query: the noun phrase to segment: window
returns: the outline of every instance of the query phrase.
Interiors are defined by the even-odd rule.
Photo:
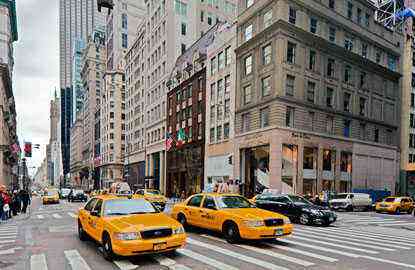
[[[296,44],[289,42],[288,41],[287,48],[287,62],[293,64],[295,63],[295,56],[296,48]]]
[[[370,15],[371,14],[367,13],[365,15],[365,24],[368,28],[370,24]]]
[[[350,137],[350,131],[351,121],[347,119],[345,119],[344,122],[343,136],[346,137]]]
[[[187,16],[187,4],[180,2],[182,1],[176,0],[175,1],[175,10],[176,14],[186,17],[184,16]]]
[[[211,128],[210,131],[210,142],[213,143],[215,142],[215,128]]]
[[[269,27],[272,23],[272,19],[273,15],[272,9],[268,10],[263,16],[264,22],[264,28],[265,28]]]
[[[361,116],[365,116],[366,114],[366,99],[362,97],[360,97],[359,100],[359,113]]]
[[[347,5],[347,17],[350,19],[352,19],[353,15],[353,4],[350,2],[348,2]]]
[[[294,96],[294,91],[295,77],[291,75],[287,75],[286,80],[286,95],[289,96]]]
[[[344,44],[344,48],[349,51],[352,51],[353,49],[353,38],[350,36],[346,35],[345,37]]]
[[[204,11],[202,10],[200,14],[200,21],[203,22],[204,22]]]
[[[308,147],[304,147],[303,154],[303,169],[310,170],[314,170],[315,164],[315,153],[314,148]]]
[[[362,23],[362,11],[359,7],[357,10],[357,23],[360,24]]]
[[[217,139],[216,137],[217,141],[220,141],[222,138],[222,126],[220,126],[222,125],[218,126],[216,130],[217,132]]]
[[[230,129],[230,125],[229,123],[225,123],[224,126],[224,137],[225,141],[227,139],[229,139]]]
[[[269,107],[267,107],[260,110],[260,126],[261,128],[265,128],[265,127],[269,126]]]
[[[287,107],[286,114],[286,126],[289,127],[293,128],[294,126],[294,108],[290,107]]]
[[[127,29],[128,27],[128,23],[127,14],[124,14],[123,12],[122,17],[122,27],[123,29]]]
[[[252,73],[252,55],[247,56],[244,60],[244,67],[245,75],[248,75]]]
[[[345,92],[343,96],[343,107],[344,111],[349,112],[350,112],[350,108],[351,94],[346,92]]]
[[[362,43],[362,51],[361,53],[363,58],[367,58],[368,48],[368,44]]]
[[[350,83],[351,81],[351,66],[347,65],[345,66],[344,75],[344,82],[346,83]]]
[[[207,19],[208,25],[212,25],[212,14],[210,13],[208,13],[208,21]]]
[[[333,132],[334,121],[334,117],[332,116],[327,116],[326,123],[326,131],[328,134],[332,134]]]
[[[335,60],[333,59],[328,59],[327,68],[327,75],[328,77],[332,77],[332,79],[335,75]]]
[[[187,27],[186,23],[181,23],[181,33],[184,37],[185,36],[187,31]]]
[[[409,141],[409,146],[410,148],[414,148],[415,140],[415,134],[410,134]]]
[[[366,76],[367,76],[366,72],[362,71],[360,74],[360,82],[359,84],[361,88],[365,87],[366,83]]]
[[[122,47],[126,49],[127,47],[128,49],[128,38],[127,34],[123,33],[122,34]]]
[[[375,56],[376,60],[376,63],[380,64],[382,56],[382,53],[379,48],[376,52],[376,58]]]
[[[359,135],[360,140],[366,140],[366,124],[364,123],[360,123],[360,137]]]
[[[225,102],[225,118],[228,119],[229,119],[230,115],[230,99],[226,99]]]
[[[186,50],[186,44],[183,44],[182,42],[181,47],[181,54],[184,54]]]
[[[220,52],[218,55],[218,70],[222,70],[224,68],[225,62],[225,57],[224,52]]]
[[[250,113],[246,113],[242,115],[242,132],[248,132],[250,129]]]
[[[388,68],[393,71],[396,71],[397,58],[394,56],[390,54],[388,54]]]
[[[329,30],[329,41],[334,43],[336,39],[336,28],[334,27],[330,27]]]
[[[222,100],[221,99],[223,95],[224,85],[224,81],[225,80],[221,79],[216,83],[218,84],[217,87],[217,92],[218,100]]]
[[[245,29],[244,33],[244,37],[245,41],[247,41],[251,39],[252,38],[252,34],[253,28],[252,24],[248,25]]]
[[[264,97],[270,95],[271,89],[271,76],[266,76],[268,77],[262,78],[261,83],[261,91],[262,97]]]
[[[210,196],[206,196],[203,202],[203,208],[210,209],[216,209],[215,201],[214,201],[213,197]]]
[[[228,94],[230,92],[230,88],[231,84],[230,75],[226,75],[228,76],[225,76],[225,94]]]
[[[326,89],[326,106],[330,108],[333,108],[334,106],[333,102],[334,100],[334,90],[332,88],[328,87]]]
[[[217,68],[217,66],[216,57],[215,57],[211,58],[210,64],[211,66],[211,75],[212,75],[216,72]]]
[[[270,43],[262,48],[262,57],[263,65],[267,65],[271,63],[272,57],[272,48]]]
[[[226,66],[229,66],[231,63],[231,47],[227,47],[225,50],[225,60]]]
[[[309,80],[307,90],[307,101],[314,103],[315,99],[315,88],[316,84],[314,82],[310,82]]]
[[[189,206],[196,207],[200,207],[203,196],[201,195],[196,195],[190,199],[187,205]]]
[[[315,70],[316,60],[316,52],[312,50],[310,50],[309,59],[309,67],[308,65],[309,70]]]
[[[414,126],[414,114],[412,113],[410,113],[410,125],[409,123],[410,128],[413,128]]]
[[[413,107],[415,106],[415,94],[413,93],[411,93],[411,97],[410,106]]]
[[[314,34],[316,34],[317,30],[317,19],[313,18],[312,18],[310,20],[310,32]]]
[[[246,8],[247,8],[251,7],[254,3],[254,0],[247,0],[245,1],[246,3]]]
[[[377,128],[375,128],[374,133],[374,142],[379,142],[379,129]]]
[[[335,7],[335,0],[329,0],[329,7],[330,9],[334,9]]]
[[[243,104],[245,104],[245,105],[250,103],[251,101],[251,85],[250,85],[243,87]]]
[[[294,7],[289,7],[289,22],[293,24],[297,23],[296,22],[296,9],[292,8]]]

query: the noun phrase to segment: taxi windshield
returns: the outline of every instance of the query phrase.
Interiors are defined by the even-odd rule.
[[[399,198],[395,198],[391,197],[390,198],[386,198],[385,197],[384,202],[391,203],[399,200],[397,199]]]
[[[44,195],[47,196],[54,196],[58,194],[59,193],[55,190],[51,190],[49,191],[45,191]]]
[[[217,200],[219,208],[253,208],[254,206],[246,199],[240,196],[221,196],[223,197],[218,197]]]
[[[160,191],[156,190],[146,190],[146,192],[144,193],[151,195],[160,195]]]
[[[143,199],[120,199],[118,200],[110,200],[105,202],[104,207],[104,216],[129,215],[136,214],[158,213],[151,203]]]

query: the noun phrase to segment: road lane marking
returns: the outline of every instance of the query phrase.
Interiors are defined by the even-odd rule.
[[[373,225],[371,224],[376,225],[392,224],[403,223],[407,221],[393,220],[395,221],[376,221],[362,222],[358,222],[353,224],[356,225]]]
[[[310,239],[306,237],[297,236],[293,236],[290,238],[293,238],[310,242],[322,244],[327,246],[331,246],[340,248],[345,249],[362,252],[372,254],[377,254],[380,252],[370,250],[352,247],[344,245],[336,244],[318,240]]]
[[[370,260],[385,263],[391,264],[404,267],[409,268],[415,269],[415,265],[412,265],[400,262],[384,259],[376,257],[366,256],[361,256],[361,258],[369,259]]]
[[[77,250],[66,250],[65,249],[64,254],[73,270],[91,270],[91,269],[86,262],[82,257]]]
[[[53,217],[57,219],[61,219],[62,217],[62,216],[56,213],[51,215],[53,216]]]
[[[37,215],[37,218],[40,219],[44,219],[44,216],[42,215]]]
[[[188,237],[187,242],[188,244],[200,246],[211,250],[215,252],[221,253],[227,256],[236,258],[242,261],[244,261],[267,269],[276,270],[288,270],[287,268],[275,265],[274,264],[251,257],[226,249],[213,245],[198,241]]]
[[[312,232],[308,232],[308,231],[303,233],[298,231],[294,234],[296,235],[300,235],[300,236],[313,238],[322,239],[323,236],[324,240],[331,241],[331,242],[344,243],[345,241],[341,239],[347,239],[347,244],[354,246],[376,249],[386,251],[396,251],[396,249],[394,249],[383,247],[379,247],[371,245],[360,243],[356,243],[356,241],[350,240],[346,237],[340,237],[342,238],[340,239],[336,239],[336,236],[326,235],[316,233]]]
[[[77,218],[79,216],[71,212],[66,213],[73,218]]]
[[[132,264],[130,261],[122,260],[124,261],[113,261],[114,264],[121,270],[134,270],[138,268],[140,266]]]
[[[223,270],[238,270],[239,268],[226,264],[211,258],[192,251],[187,249],[179,249],[175,251],[181,255],[189,257],[192,259],[196,260],[204,264],[206,264],[215,268]]]
[[[162,255],[157,255],[153,257],[160,265],[165,266],[172,270],[191,270],[191,268],[181,264],[177,264],[175,260],[169,258]]]
[[[44,254],[39,254],[35,255],[32,255],[30,259],[30,265],[31,265],[30,269],[33,270],[48,270],[47,264],[46,262],[46,258]]]
[[[251,246],[245,245],[235,245],[235,246],[249,250],[258,253],[268,256],[276,258],[282,260],[297,264],[302,266],[307,267],[315,265],[314,263],[307,261],[288,256],[283,254],[279,254],[270,250],[263,249]]]
[[[371,231],[361,230],[351,229],[345,228],[341,228],[327,227],[323,230],[318,230],[325,232],[330,231],[345,234],[357,234],[365,236],[376,237],[384,239],[385,238],[394,238],[399,241],[406,241],[409,243],[413,243],[414,240],[415,242],[415,238],[399,236],[400,235],[387,234],[383,233],[379,233],[379,229],[383,228],[378,226],[374,226],[369,230]],[[312,228],[313,230],[317,230],[317,228]]]
[[[302,250],[289,247],[285,246],[278,245],[274,244],[264,243],[266,245],[273,248],[291,252],[296,253],[307,256],[312,258],[316,258],[327,262],[336,262],[339,260],[334,258],[322,255],[317,254]]]
[[[404,226],[411,225],[415,225],[415,223],[413,222],[409,222],[405,223],[393,224],[387,224],[383,225],[388,227],[391,226]]]

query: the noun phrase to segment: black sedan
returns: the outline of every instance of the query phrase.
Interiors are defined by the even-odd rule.
[[[276,212],[284,215],[289,217],[292,222],[296,222],[305,225],[313,225],[311,224],[328,226],[332,223],[336,221],[337,215],[332,211],[326,208],[319,206],[313,204],[304,198],[300,196],[292,195],[279,195],[263,194],[256,197],[256,206],[260,208]]]
[[[89,199],[83,190],[71,190],[71,191],[68,196],[68,201],[70,202],[74,202],[76,201],[81,202],[85,202]]]

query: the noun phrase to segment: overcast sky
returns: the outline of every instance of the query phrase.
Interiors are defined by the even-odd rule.
[[[19,39],[14,46],[15,50],[14,54],[15,60],[13,79],[14,94],[16,103],[17,115],[17,125],[20,142],[27,141],[42,145],[40,150],[34,150],[33,157],[29,162],[29,166],[39,166],[42,160],[45,156],[45,147],[49,140],[49,106],[55,87],[59,90],[59,35],[58,0],[25,0],[21,1],[17,1],[17,9],[18,31]],[[34,169],[30,170],[33,174]]]

